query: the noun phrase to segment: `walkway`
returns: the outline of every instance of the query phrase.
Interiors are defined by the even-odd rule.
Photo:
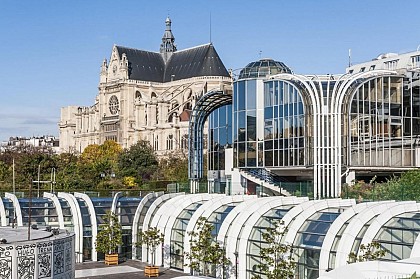
[[[150,278],[144,275],[144,269],[145,263],[137,261],[129,260],[129,261],[122,263],[117,266],[108,266],[101,262],[90,262],[80,263],[76,264],[76,273],[75,278],[96,279],[113,279],[144,278]],[[160,276],[157,278],[164,279],[174,278],[187,275],[179,271],[171,270],[166,268],[160,267]]]

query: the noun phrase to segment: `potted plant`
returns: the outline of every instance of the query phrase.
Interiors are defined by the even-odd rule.
[[[122,244],[122,230],[118,218],[115,214],[108,210],[103,218],[104,223],[100,225],[100,229],[97,235],[96,244],[96,250],[105,254],[105,264],[110,265],[114,264],[118,264],[118,258],[117,247]]]
[[[155,264],[155,255],[158,244],[159,246],[164,240],[164,236],[160,231],[159,229],[155,228],[152,227],[146,231],[142,232],[139,233],[139,241],[137,242],[137,246],[140,246],[145,245],[147,249],[148,253],[150,253],[151,257],[150,258],[151,265],[146,266],[145,271],[145,275],[151,277],[151,276],[158,277],[159,275],[159,269]]]

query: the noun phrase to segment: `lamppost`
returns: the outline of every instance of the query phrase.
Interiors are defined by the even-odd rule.
[[[238,252],[236,251],[234,252],[235,258],[235,279],[238,279]]]

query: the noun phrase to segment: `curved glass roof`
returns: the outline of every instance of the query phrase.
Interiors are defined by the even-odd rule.
[[[292,73],[292,70],[282,62],[276,61],[272,59],[265,58],[258,61],[253,62],[249,63],[246,67],[241,70],[239,75],[239,79],[250,78],[267,77],[265,76],[283,73]]]

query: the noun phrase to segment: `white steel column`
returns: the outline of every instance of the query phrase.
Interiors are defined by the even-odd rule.
[[[149,228],[149,226],[153,219],[155,215],[155,214],[163,204],[165,204],[168,200],[178,196],[185,195],[185,193],[173,193],[171,194],[166,194],[159,197],[153,202],[146,214],[142,227],[142,231],[147,231]],[[143,261],[148,258],[146,246],[144,245],[143,244],[142,251],[142,257]]]
[[[1,196],[0,198],[0,219],[1,223],[0,221],[0,226],[7,226],[6,219],[6,214],[4,205]]]
[[[148,202],[154,200],[160,196],[163,195],[163,192],[153,192],[155,193],[150,193],[146,195],[146,196],[142,198],[136,210],[133,221],[132,234],[132,259],[136,259],[137,252],[137,248],[136,244],[138,240],[139,228],[141,226],[143,226],[142,220],[140,220],[142,213],[146,213],[143,211],[150,209],[146,206],[150,203]]]
[[[5,192],[5,197],[11,200],[13,204],[15,212],[15,216],[17,220],[15,220],[17,224],[17,226],[23,226],[22,213],[21,208],[19,202],[17,198],[14,194]]]
[[[95,209],[93,204],[92,201],[88,195],[81,193],[75,192],[74,195],[77,198],[84,200],[88,208],[90,215],[91,224],[92,232],[92,261],[97,261],[96,240],[98,230],[98,226],[97,221]]]
[[[76,199],[73,195],[67,193],[59,192],[58,195],[59,198],[63,198],[69,204],[73,219],[74,230],[75,236],[75,242],[76,262],[80,262],[79,263],[83,262],[83,223],[80,208]]]
[[[61,229],[65,229],[64,224],[64,219],[62,210],[61,205],[56,195],[53,194],[48,192],[44,192],[44,195],[43,193],[44,198],[50,199],[53,203],[55,207],[59,224],[59,228]]]

